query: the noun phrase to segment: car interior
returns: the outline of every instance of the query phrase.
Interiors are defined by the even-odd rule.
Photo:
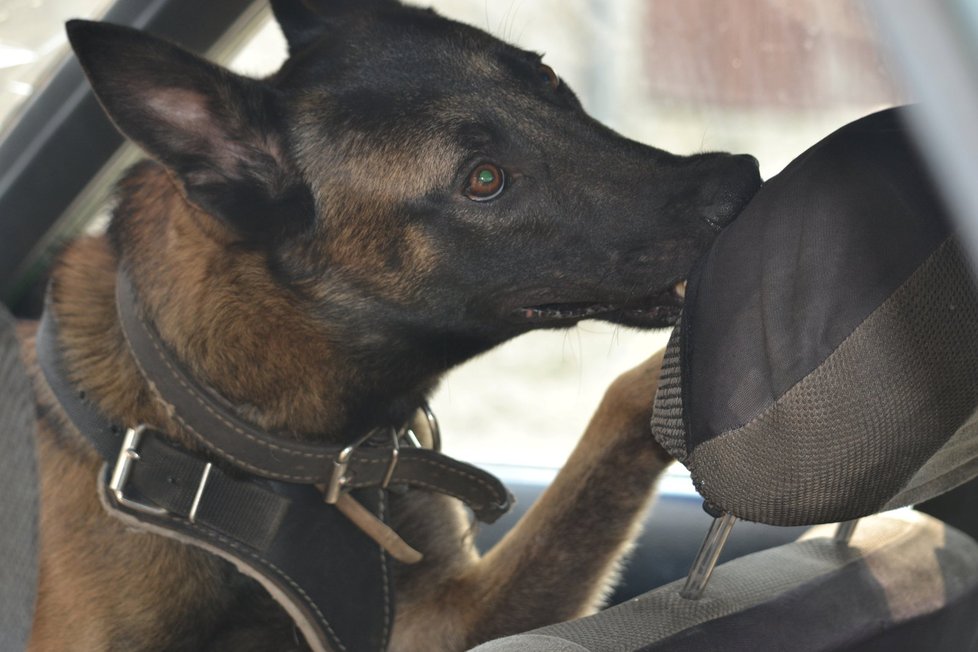
[[[978,276],[978,184],[974,183],[978,85],[973,80],[978,14],[948,5],[867,0],[859,8],[878,39],[887,76],[900,81],[901,96],[861,106],[857,115],[811,106],[829,128],[785,157],[785,169],[767,168],[764,188],[690,276],[683,320],[668,336],[667,363],[650,433],[680,462],[662,482],[607,608],[595,615],[482,644],[479,651],[749,650],[978,650],[978,447]],[[0,628],[0,650],[26,649],[36,588],[37,498],[31,392],[15,335],[17,319],[36,319],[42,310],[47,271],[62,242],[99,225],[114,179],[141,155],[109,124],[72,56],[56,49],[26,99],[0,117],[0,435]],[[268,8],[254,1],[118,0],[70,8],[96,18],[144,29],[219,60],[228,60],[269,23]],[[560,462],[526,462],[516,450],[509,459],[478,460],[504,481],[516,498],[515,510],[476,533],[481,549],[496,543],[546,487]],[[787,13],[817,35],[832,12],[811,1],[806,14],[782,0],[751,0],[754,17]],[[911,110],[885,110],[856,125],[860,146],[839,145],[837,127],[907,99],[920,103]],[[845,174],[819,186],[817,202],[807,179],[820,175],[820,164],[837,172],[849,165],[871,181],[847,187]],[[591,2],[580,21],[600,21],[603,10]],[[749,247],[756,241],[793,242],[792,248]],[[867,210],[860,196],[887,197]],[[821,264],[805,265],[798,252]],[[5,51],[0,30],[0,70]]]

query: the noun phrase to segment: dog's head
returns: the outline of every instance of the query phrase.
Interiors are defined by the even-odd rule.
[[[138,31],[98,23],[70,22],[69,37],[100,100],[119,128],[171,172],[189,199],[233,235],[234,244],[260,250],[278,282],[295,293],[306,310],[346,332],[345,341],[385,338],[437,348],[449,364],[531,328],[570,325],[588,316],[641,327],[664,326],[676,317],[680,300],[672,290],[726,222],[730,221],[760,185],[756,162],[751,157],[714,154],[680,157],[628,140],[590,119],[567,84],[535,54],[512,47],[476,29],[391,0],[280,0],[272,4],[289,43],[290,57],[278,73],[263,81],[242,77]],[[446,344],[455,343],[458,350],[444,354]]]

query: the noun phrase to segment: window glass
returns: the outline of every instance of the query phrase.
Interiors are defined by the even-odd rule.
[[[111,0],[1,0],[0,5],[0,136],[16,115],[17,111],[51,73],[55,64],[61,59],[68,47],[63,23],[68,19],[99,16],[111,4]]]

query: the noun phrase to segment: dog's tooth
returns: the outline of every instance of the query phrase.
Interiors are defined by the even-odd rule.
[[[616,309],[615,306],[608,304],[592,304],[587,306],[566,308],[548,307],[520,308],[520,314],[527,319],[581,319],[596,315],[607,313]]]
[[[676,283],[673,289],[674,294],[680,298],[685,298],[687,282],[685,280]]]

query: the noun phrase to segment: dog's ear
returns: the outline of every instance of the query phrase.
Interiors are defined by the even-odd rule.
[[[396,6],[400,4],[397,0],[270,0],[274,15],[286,38],[290,54],[294,54],[323,35],[331,23],[331,19],[356,11],[365,11],[382,7]]]
[[[208,212],[221,217],[245,235],[264,236],[313,219],[313,204],[310,190],[295,173],[285,146],[284,129],[273,90],[261,81],[241,77],[169,43],[132,29],[104,23],[74,20],[67,24],[68,37],[100,102],[120,131],[176,174],[190,200]]]

